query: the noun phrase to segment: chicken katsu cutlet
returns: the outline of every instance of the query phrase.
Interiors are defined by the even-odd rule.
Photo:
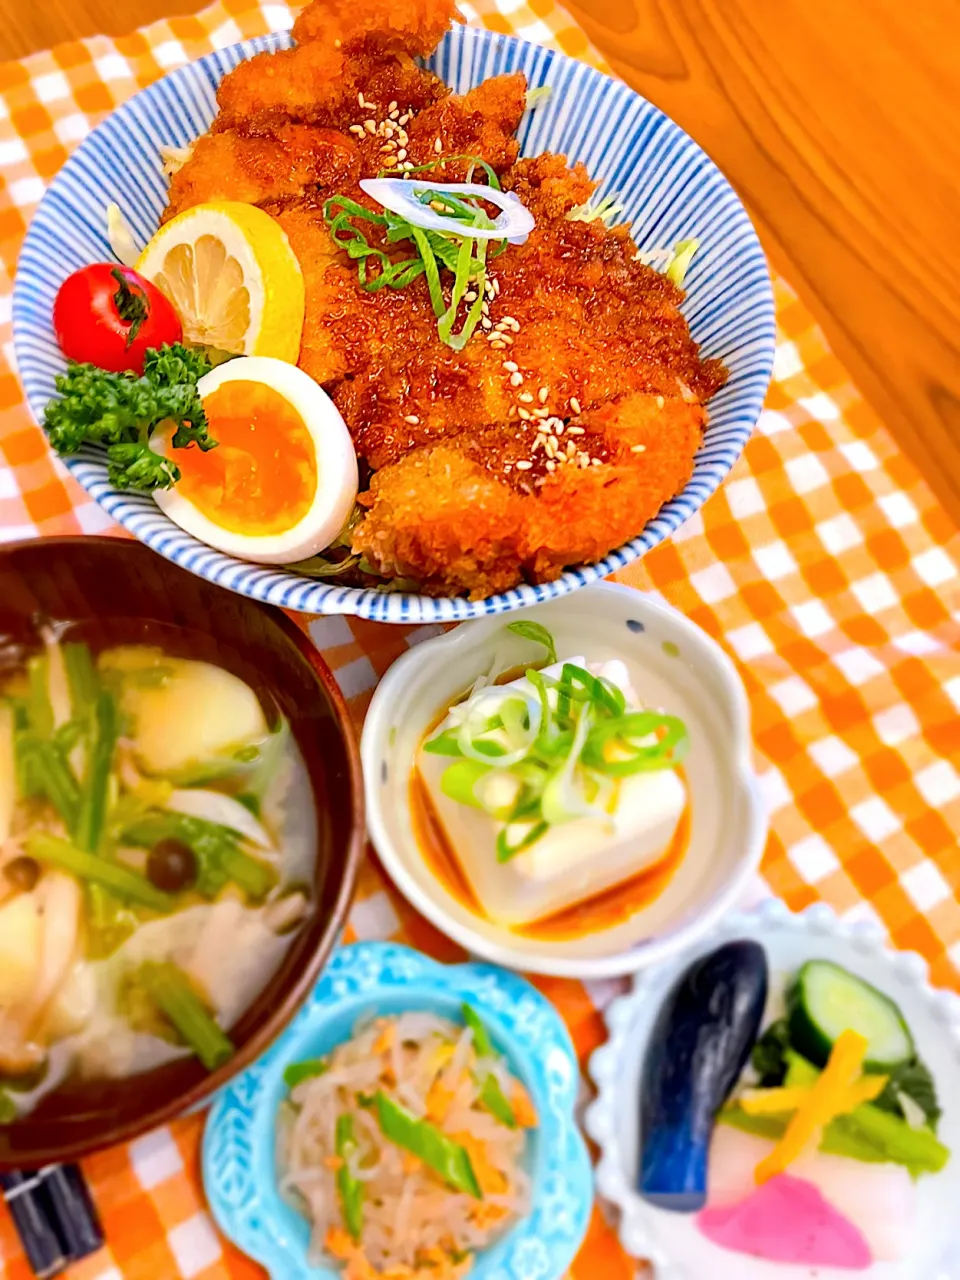
[[[610,227],[589,210],[596,184],[583,167],[551,153],[520,160],[515,134],[527,103],[523,74],[498,76],[459,96],[412,59],[430,51],[456,15],[451,0],[403,0],[386,8],[377,0],[313,0],[294,24],[295,48],[250,59],[225,77],[218,92],[219,116],[172,179],[167,217],[207,200],[232,199],[257,204],[277,220],[303,269],[307,304],[298,364],[332,395],[371,477],[351,537],[365,573],[414,580],[426,594],[485,596],[525,581],[548,581],[573,564],[594,562],[633,537],[689,479],[706,421],[705,403],[727,378],[720,361],[702,360],[682,313],[683,289],[641,261],[627,227]],[[380,205],[358,185],[363,178],[426,172],[435,187],[481,177],[479,161],[532,213],[535,226],[523,244],[503,242],[469,280],[452,329],[459,332],[475,302],[479,324],[462,346],[439,332],[436,286],[416,261],[401,287],[385,287],[374,266],[364,282],[346,245],[360,238],[385,270],[416,258],[414,240],[388,238]],[[449,308],[454,273],[444,266],[439,288]]]

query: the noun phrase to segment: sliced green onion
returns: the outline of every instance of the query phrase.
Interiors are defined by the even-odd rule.
[[[473,760],[488,760],[491,755],[483,736],[491,731],[492,717],[499,716],[507,744],[505,752],[497,757],[498,767],[505,768],[524,759],[538,735],[541,721],[541,705],[517,689],[506,686],[493,686],[479,690],[465,705],[457,736],[457,742],[464,757]]]
[[[549,630],[538,622],[520,620],[509,624],[506,629],[543,647],[547,650],[547,665],[557,664],[558,658],[554,638]]]
[[[423,750],[428,753],[444,756],[459,757],[463,755],[454,731],[448,729],[434,738],[423,743]]]
[[[689,739],[685,724],[676,717],[642,710],[597,724],[590,732],[581,756],[584,766],[613,777],[625,777],[639,773],[678,767],[689,751]],[[636,741],[656,734],[656,742],[642,746]],[[623,758],[609,756],[610,748],[623,753]]]
[[[664,269],[664,273],[676,286],[681,286],[700,243],[699,238],[690,238],[678,242],[674,247],[673,254]]]
[[[444,771],[441,780],[441,791],[450,799],[473,808],[484,810],[484,805],[474,791],[478,781],[490,772],[490,766],[481,764],[474,760],[459,760]]]
[[[544,821],[551,825],[568,821],[574,818],[593,815],[595,809],[575,787],[575,773],[581,752],[593,722],[593,706],[586,706],[579,716],[570,752],[545,785],[541,799],[541,810]]]
[[[511,844],[508,834],[509,828],[505,828],[498,833],[496,847],[497,863],[506,863],[536,843],[548,832],[550,823],[542,820],[524,832],[519,841]]]

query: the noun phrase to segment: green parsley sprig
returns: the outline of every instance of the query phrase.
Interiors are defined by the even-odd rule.
[[[153,453],[148,442],[159,425],[171,422],[177,427],[171,442],[175,449],[194,445],[207,452],[218,443],[208,434],[207,421],[196,383],[212,367],[206,355],[177,343],[146,352],[143,376],[108,372],[92,364],[71,362],[66,371],[55,379],[59,396],[48,403],[43,422],[53,448],[59,455],[74,455],[86,443],[106,446],[109,482],[117,489],[149,490],[170,487],[180,479],[180,472],[173,459]]]

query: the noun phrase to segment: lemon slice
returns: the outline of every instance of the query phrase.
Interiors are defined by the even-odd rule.
[[[187,342],[211,346],[233,354],[275,357],[293,364],[297,361],[304,315],[304,285],[299,263],[282,228],[267,214],[253,205],[219,200],[194,206],[167,222],[148,243],[135,267],[165,293],[177,309]]]

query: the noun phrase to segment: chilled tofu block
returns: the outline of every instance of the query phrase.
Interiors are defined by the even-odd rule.
[[[523,926],[573,906],[619,884],[659,861],[668,850],[686,805],[686,789],[675,769],[637,774],[621,779],[611,813],[582,817],[555,824],[529,848],[505,862],[497,862],[497,837],[505,825],[484,811],[456,801],[443,793],[441,781],[451,759],[420,750],[417,763],[426,791],[449,844],[483,911],[494,921],[509,926]],[[630,683],[626,666],[620,661],[589,664],[581,656],[565,659],[615,684],[624,694],[628,711],[643,709]],[[524,676],[509,685],[535,698],[536,693]],[[438,729],[437,733],[456,725],[456,707]],[[560,677],[563,661],[544,669],[544,675]]]

